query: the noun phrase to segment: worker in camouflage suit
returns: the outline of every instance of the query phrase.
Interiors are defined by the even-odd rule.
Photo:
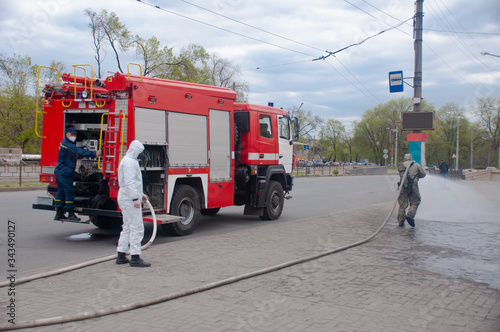
[[[403,227],[406,219],[410,226],[415,227],[415,222],[414,218],[418,207],[421,201],[421,197],[419,192],[418,181],[421,178],[425,177],[426,173],[422,166],[412,160],[412,154],[405,154],[404,158],[404,162],[399,165],[400,180],[399,184],[403,186],[398,199],[399,207],[398,218],[399,226]],[[407,167],[408,169],[407,176],[403,179]],[[409,208],[407,212],[406,210],[409,204]]]

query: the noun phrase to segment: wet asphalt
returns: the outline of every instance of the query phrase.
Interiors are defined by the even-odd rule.
[[[483,181],[455,181],[445,180],[436,176],[428,176],[420,181],[420,191],[422,198],[416,217],[416,227],[412,228],[406,222],[404,227],[398,227],[394,223],[387,226],[392,231],[399,232],[403,235],[402,240],[386,243],[384,248],[378,249],[392,259],[404,262],[412,267],[486,284],[491,287],[500,290],[500,183]]]

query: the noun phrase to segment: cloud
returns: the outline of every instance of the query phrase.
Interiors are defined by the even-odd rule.
[[[390,30],[339,53],[325,61],[312,61],[313,59],[360,41],[413,16],[415,4],[410,1],[390,0],[350,1],[359,8],[340,1],[304,0],[245,1],[241,0],[188,0],[197,5],[234,19],[230,20],[178,0],[169,1],[149,0],[150,6],[137,1],[110,0],[104,1],[25,0],[5,2],[0,13],[1,51],[10,56],[14,53],[31,56],[35,63],[46,65],[52,60],[64,61],[71,70],[71,63],[93,63],[92,40],[87,25],[89,19],[82,14],[86,8],[115,12],[132,33],[147,38],[156,36],[164,46],[174,47],[174,53],[191,43],[200,45],[242,68],[242,79],[250,83],[250,101],[261,104],[274,101],[276,106],[287,108],[304,103],[304,107],[325,118],[356,119],[366,110],[394,98],[413,95],[412,89],[407,85],[403,94],[390,94],[388,90],[388,71],[403,70],[407,82],[412,84],[413,68],[413,29],[411,20],[397,29]],[[491,57],[480,56],[481,50],[500,55],[500,36],[488,34],[461,34],[424,30],[423,81],[424,98],[438,107],[448,102],[468,103],[475,97],[487,95],[500,96],[499,61]],[[466,0],[426,0],[424,4],[424,29],[499,33],[500,27],[497,16],[500,11],[500,1],[476,0],[473,6]],[[113,56],[109,50],[105,63],[106,71],[117,71]],[[137,61],[132,50],[122,56],[124,61]]]

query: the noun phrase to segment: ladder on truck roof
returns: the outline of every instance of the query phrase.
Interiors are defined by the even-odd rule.
[[[116,172],[123,155],[125,124],[126,115],[120,109],[117,113],[116,107],[112,107],[108,113],[104,113],[101,118],[101,134],[102,136],[103,119],[107,114],[107,126],[102,147],[102,172],[105,178],[115,177]],[[100,142],[100,148],[101,150],[102,137],[101,135]]]
[[[121,108],[117,114],[116,103],[115,106],[110,109],[108,113],[104,113],[101,118],[101,135],[99,143],[99,148],[101,150],[103,122],[104,116],[107,115],[107,128],[105,132],[104,144],[102,147],[103,158],[102,167],[102,172],[105,178],[116,177],[116,173],[123,155],[123,147],[125,143],[124,139],[126,115]],[[130,80],[130,74],[129,65],[135,65],[139,67],[141,80],[142,82],[142,68],[139,64],[133,63],[127,63],[128,80]],[[100,161],[98,161],[98,165],[100,165]]]

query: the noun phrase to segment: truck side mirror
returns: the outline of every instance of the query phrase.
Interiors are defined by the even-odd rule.
[[[297,117],[293,117],[292,119],[294,130],[294,140],[298,140],[299,136],[300,129],[299,126],[298,118]]]

